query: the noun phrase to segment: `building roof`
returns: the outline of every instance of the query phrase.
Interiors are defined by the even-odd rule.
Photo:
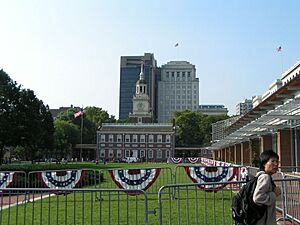
[[[148,124],[130,123],[124,124],[118,123],[103,123],[100,129],[100,132],[174,132],[173,125],[164,123],[165,124],[157,123],[151,123],[153,124],[147,123]]]
[[[226,129],[226,135],[224,139],[220,140],[212,145],[213,148],[218,149],[223,148],[238,143],[249,140],[251,138],[257,137],[261,135],[268,134],[275,132],[279,129],[289,128],[294,126],[300,124],[300,73],[298,73],[271,95],[246,114],[240,118]],[[295,71],[295,66],[300,68],[300,64],[299,63],[287,71]]]

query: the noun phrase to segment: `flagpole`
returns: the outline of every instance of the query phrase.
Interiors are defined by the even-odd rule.
[[[82,146],[83,132],[83,113],[81,113],[81,138],[80,153],[80,160],[82,163]],[[83,108],[82,109],[83,111]]]
[[[176,48],[177,52],[177,60],[179,60],[179,47],[178,49],[179,44],[177,43],[173,46]]]
[[[281,67],[281,72],[283,75],[283,60],[282,47],[280,46],[276,49],[277,51],[280,55]]]
[[[283,53],[281,52],[280,51],[281,55],[280,53],[281,57],[281,63],[282,75],[283,73]]]

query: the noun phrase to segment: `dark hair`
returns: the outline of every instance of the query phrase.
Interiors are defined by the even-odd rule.
[[[260,157],[259,169],[262,171],[264,171],[265,167],[264,169],[264,165],[268,162],[270,158],[276,158],[278,161],[279,157],[277,153],[276,153],[272,150],[265,150],[267,151],[264,151],[260,154],[259,159]]]

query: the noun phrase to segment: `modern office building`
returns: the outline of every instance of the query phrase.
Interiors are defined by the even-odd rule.
[[[199,107],[198,112],[202,113],[206,115],[213,115],[211,116],[220,115],[227,115],[228,111],[228,109],[223,105],[199,105]]]
[[[154,59],[154,54],[150,53],[146,53],[142,56],[121,56],[120,71],[120,82],[119,105],[119,119],[127,119],[130,112],[132,112],[133,104],[132,100],[134,95],[135,95],[136,81],[139,80],[140,69],[142,63],[144,66],[144,78],[148,85],[147,93],[150,98],[150,110],[155,119],[155,115],[156,101],[155,103],[156,95],[155,87],[156,81],[156,66],[157,68],[155,57]]]
[[[193,111],[198,111],[199,105],[199,80],[196,76],[196,70],[195,66],[186,61],[171,61],[161,67],[161,77],[158,82],[157,105],[157,119],[159,123],[169,122],[172,120],[173,114],[176,111],[186,110],[187,109]]]
[[[252,100],[253,99],[245,99],[244,101],[237,104],[236,107],[236,115],[244,115],[251,111],[253,107]]]

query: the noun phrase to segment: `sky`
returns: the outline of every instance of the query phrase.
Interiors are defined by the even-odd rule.
[[[0,0],[0,66],[10,77],[24,88],[32,89],[38,98],[53,109],[62,106],[96,106],[119,118],[119,91],[120,57],[130,55],[144,55],[144,53],[153,53],[159,67],[169,61],[180,60],[188,61],[196,66],[196,74],[200,82],[200,104],[223,104],[229,111],[229,115],[235,114],[236,104],[253,96],[265,93],[272,82],[281,78],[282,73],[300,60],[300,40],[299,17],[300,1],[296,0],[158,0],[144,0],[10,0]],[[281,52],[275,51],[279,46],[283,47]],[[173,47],[177,42],[179,47]]]

